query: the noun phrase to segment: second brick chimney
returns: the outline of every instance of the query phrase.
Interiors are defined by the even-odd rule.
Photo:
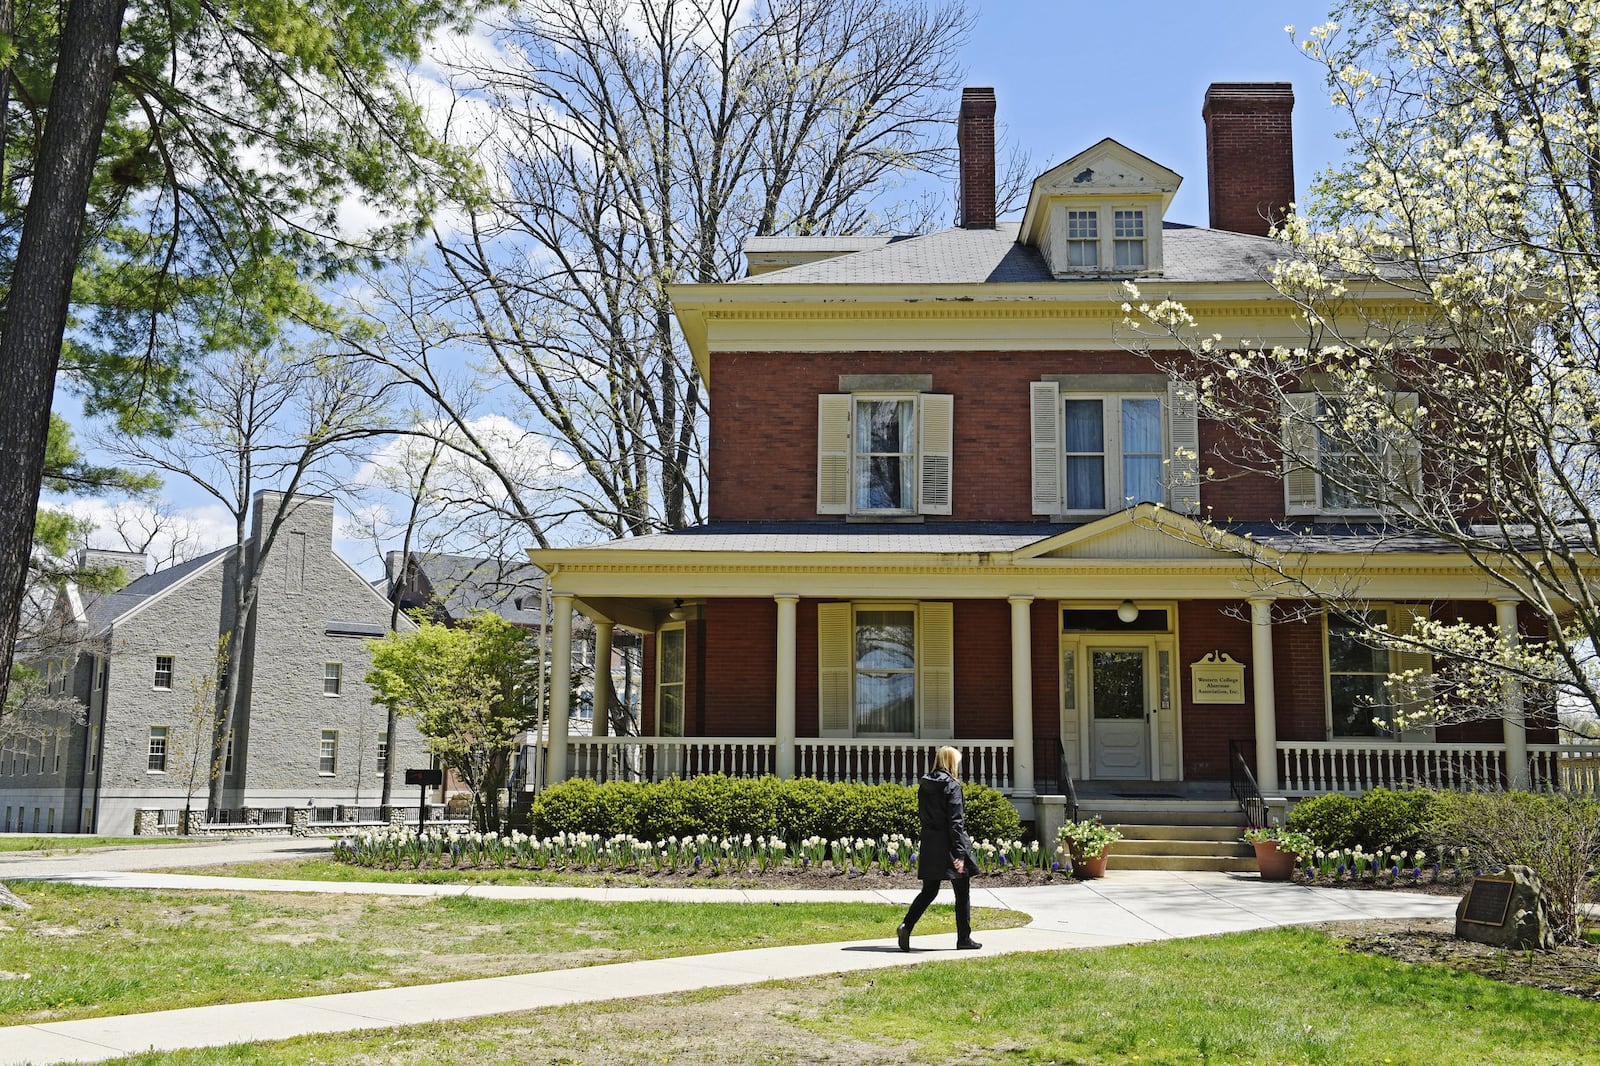
[[[995,146],[994,118],[996,111],[996,99],[993,87],[967,87],[963,91],[957,131],[960,176],[958,222],[962,229],[993,229],[996,224]]]
[[[1206,127],[1207,157],[1211,228],[1264,236],[1284,217],[1295,195],[1291,117],[1294,99],[1290,83],[1213,83],[1207,91],[1202,112]]]

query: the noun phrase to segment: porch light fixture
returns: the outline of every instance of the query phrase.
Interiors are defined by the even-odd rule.
[[[1127,625],[1136,621],[1140,613],[1138,606],[1130,599],[1125,599],[1118,607],[1116,613],[1119,620]]]
[[[684,620],[686,613],[683,608],[683,600],[680,598],[674,600],[674,607],[668,613],[668,618],[673,621]]]

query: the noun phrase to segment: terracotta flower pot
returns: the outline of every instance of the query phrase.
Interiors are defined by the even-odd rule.
[[[1296,857],[1293,853],[1280,850],[1277,841],[1267,840],[1252,842],[1255,852],[1262,881],[1287,881],[1292,880],[1296,864]]]
[[[1096,879],[1105,877],[1108,855],[1104,852],[1094,857],[1073,858],[1073,873],[1075,877],[1086,879]]]

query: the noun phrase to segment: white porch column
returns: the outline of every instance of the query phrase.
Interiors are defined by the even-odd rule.
[[[1253,693],[1257,764],[1256,771],[1257,785],[1265,796],[1275,792],[1279,787],[1276,746],[1275,692],[1271,619],[1273,598],[1251,598]]]
[[[1520,681],[1509,681],[1504,695],[1503,716],[1503,733],[1506,752],[1507,786],[1513,790],[1526,790],[1531,786],[1528,766],[1524,695]],[[1501,637],[1510,645],[1515,646],[1519,640],[1517,616],[1519,601],[1514,599],[1500,599],[1495,601],[1497,626]]]
[[[775,771],[779,779],[787,780],[795,777],[796,761],[796,644],[798,595],[785,593],[774,596],[777,607],[776,638],[775,729],[776,740]]]
[[[566,780],[569,731],[572,647],[572,619],[574,596],[557,593],[552,596],[552,614],[553,645],[551,652],[550,720],[548,734],[549,745],[546,784],[553,785]]]
[[[1031,659],[1031,607],[1034,597],[1029,595],[1015,595],[1007,598],[1011,609],[1011,631],[1013,750],[1012,781],[1014,795],[1032,796],[1035,790],[1032,711],[1033,703]]]
[[[595,718],[592,728],[593,736],[606,736],[609,732],[609,719],[610,699],[612,692],[611,669],[614,623],[607,621],[597,621],[594,674]]]

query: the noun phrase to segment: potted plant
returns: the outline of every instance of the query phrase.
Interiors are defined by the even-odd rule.
[[[1091,820],[1069,821],[1058,830],[1058,845],[1070,855],[1074,876],[1086,878],[1099,878],[1105,875],[1108,847],[1123,836],[1116,828],[1107,826],[1098,818]]]
[[[1298,860],[1313,853],[1315,846],[1313,839],[1306,833],[1289,830],[1274,825],[1266,827],[1253,827],[1246,830],[1243,838],[1254,847],[1262,881],[1287,881],[1292,879]]]

